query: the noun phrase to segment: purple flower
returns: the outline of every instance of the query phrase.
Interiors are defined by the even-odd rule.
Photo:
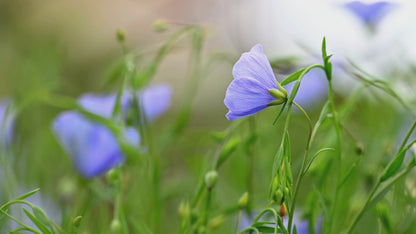
[[[354,14],[365,24],[370,27],[373,27],[393,9],[394,4],[390,2],[386,1],[380,1],[372,3],[364,3],[360,1],[353,1],[346,3],[344,6]]]
[[[137,96],[141,103],[143,112],[145,113],[146,119],[147,121],[151,122],[155,120],[167,110],[170,106],[171,92],[171,88],[167,85],[158,85],[149,87],[137,93]],[[117,95],[116,94],[104,95],[85,94],[78,101],[80,105],[90,112],[105,118],[111,118]],[[121,105],[122,111],[124,116],[127,116],[127,112],[132,108],[132,97],[133,97],[131,92],[126,92],[121,99]]]
[[[152,122],[165,112],[170,106],[171,92],[171,88],[166,85],[159,85],[157,86],[149,87],[144,90],[138,95],[140,95],[139,99],[140,101],[146,117],[146,120]]]
[[[78,102],[81,106],[87,110],[92,113],[108,119],[110,119],[111,118],[116,101],[117,94],[103,95],[86,94],[79,98]],[[126,113],[128,106],[128,97],[129,96],[125,95],[122,97],[121,104],[123,113]]]
[[[228,120],[232,121],[241,118],[252,115],[266,108],[271,105],[275,105],[283,103],[286,99],[286,92],[283,88],[279,87],[269,61],[264,53],[261,45],[257,43],[250,51],[243,54],[234,66],[232,73],[234,78],[227,90],[224,102],[229,111],[226,116]]]
[[[11,142],[13,135],[13,129],[15,117],[15,114],[13,110],[9,101],[1,101],[0,104],[0,147],[3,147],[11,143]]]
[[[92,122],[77,112],[73,111],[68,111],[59,115],[55,120],[53,124],[53,131],[61,145],[71,158],[74,165],[81,175],[86,178],[91,178],[99,175],[120,164],[124,161],[124,156],[113,133],[106,127],[100,124]],[[124,134],[126,140],[130,143],[137,146],[139,145],[140,137],[136,130],[132,128],[128,128]]]

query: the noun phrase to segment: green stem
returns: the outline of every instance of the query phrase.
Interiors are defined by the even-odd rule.
[[[343,153],[342,146],[343,148],[342,143],[341,133],[336,111],[335,109],[333,89],[332,81],[333,80],[329,79],[329,100],[332,117],[333,123],[334,126],[337,139],[336,138],[337,144],[337,152],[336,150],[337,156],[337,168],[336,185],[338,185],[340,179],[342,175],[341,176],[342,169],[341,171],[342,163],[342,151]],[[332,202],[332,205],[330,213],[329,229],[329,233],[332,233],[332,229],[334,217],[335,216],[336,206],[339,194],[340,188],[336,186],[335,191],[334,198]]]
[[[235,233],[237,234],[238,232],[238,228],[241,215],[242,210],[240,209],[239,208],[238,217],[237,215],[237,220],[235,229]]]
[[[305,110],[299,105],[297,103],[293,102],[294,105],[303,113],[306,118],[308,122],[309,128],[309,133],[305,151],[303,159],[302,166],[297,178],[294,188],[294,192],[293,199],[292,199],[289,211],[288,230],[290,234],[292,225],[294,212],[296,201],[297,196],[300,184],[302,180],[305,173],[303,173],[307,164],[307,159],[309,154],[311,138],[312,138],[312,129],[313,131],[311,120],[309,116]]]
[[[369,206],[372,202],[373,201],[372,199],[380,186],[382,182],[381,180],[381,176],[380,175],[377,181],[377,182],[370,193],[364,205],[360,210],[358,214],[354,219],[352,223],[349,227],[347,233],[348,234],[352,233],[353,230],[356,225]],[[393,184],[413,168],[409,167],[400,174],[394,179],[387,184],[381,192],[384,192],[389,186]],[[396,155],[401,153],[402,150],[403,150],[407,151],[415,142],[416,144],[416,140],[413,140],[412,142],[407,145],[405,149],[400,150]],[[387,167],[386,168],[381,175],[383,175],[384,174]],[[404,142],[408,140],[406,138]],[[413,125],[411,130],[412,131],[413,129]]]

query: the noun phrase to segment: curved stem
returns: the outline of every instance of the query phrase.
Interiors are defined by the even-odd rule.
[[[307,164],[307,160],[309,152],[311,139],[312,137],[312,132],[313,130],[311,121],[309,116],[305,110],[299,105],[295,102],[292,103],[303,113],[306,118],[308,122],[309,128],[309,133],[305,151],[303,159],[302,166],[297,178],[294,188],[294,192],[293,199],[292,199],[289,211],[288,230],[290,234],[293,220],[294,211],[296,202],[296,200],[299,188],[299,186],[302,180],[305,173],[303,173]]]

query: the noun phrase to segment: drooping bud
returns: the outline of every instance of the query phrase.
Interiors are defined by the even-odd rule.
[[[218,175],[217,171],[213,170],[208,172],[207,172],[205,176],[205,183],[208,190],[211,190],[215,185],[218,179]]]
[[[238,205],[239,209],[242,209],[247,206],[249,199],[249,193],[247,192],[245,192],[240,198],[238,202]]]

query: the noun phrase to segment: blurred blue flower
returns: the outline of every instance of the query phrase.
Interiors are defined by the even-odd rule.
[[[353,1],[346,3],[344,6],[354,14],[366,25],[370,27],[373,27],[392,10],[394,5],[396,4],[386,1],[379,1],[372,3],[364,3],[360,1]]]
[[[141,91],[137,93],[137,98],[139,99],[142,106],[142,109],[145,114],[147,121],[151,122],[155,120],[166,111],[170,106],[171,94],[171,90],[170,86],[166,85],[159,85],[155,86],[148,87]],[[80,105],[90,112],[105,118],[111,118],[117,95],[116,94],[104,95],[84,94],[78,101]],[[121,99],[121,108],[124,116],[126,116],[128,111],[133,108],[132,103],[133,105],[132,99],[133,97],[131,92],[126,92]]]
[[[296,94],[294,101],[304,108],[308,109],[312,109],[317,105],[321,103],[327,98],[328,94],[328,84],[325,73],[322,69],[313,69],[307,73],[303,78],[297,93]],[[284,87],[290,93],[295,82],[293,82]]]
[[[59,115],[55,120],[53,124],[53,131],[62,146],[71,158],[74,165],[81,175],[86,178],[91,178],[99,175],[120,164],[124,161],[124,156],[113,133],[106,127],[100,124],[95,123],[87,119],[76,111],[68,111]],[[132,128],[128,128],[125,132],[125,138],[128,142],[137,146],[139,145],[140,139],[139,134]]]
[[[98,123],[93,122],[77,112],[73,111],[69,111],[61,114],[56,118],[53,124],[53,130],[58,140],[65,150],[70,156],[77,170],[86,178],[91,178],[99,175],[120,164],[124,161],[124,156],[114,135],[108,128]],[[163,85],[143,89],[145,90],[137,93],[138,97],[142,104],[142,108],[148,121],[153,121],[167,110],[170,105],[170,101],[171,91],[169,86]],[[80,105],[90,112],[110,120],[116,101],[117,94],[103,95],[84,94],[78,101]],[[140,141],[139,135],[135,129],[128,127],[124,133],[124,140],[134,146],[138,146]],[[132,99],[133,95],[128,91],[121,97],[121,105],[123,116],[127,116],[128,109],[132,108]]]
[[[111,118],[116,101],[117,94],[104,95],[86,94],[79,98],[78,102],[81,106],[87,110],[92,113],[108,119],[110,119]],[[125,113],[127,112],[128,104],[128,95],[123,95],[122,99],[121,100],[121,104],[122,112]]]
[[[171,90],[170,86],[166,85],[160,85],[156,86],[152,86],[145,89],[139,94],[139,99],[141,103],[143,111],[146,117],[146,120],[152,122],[164,113],[170,106],[171,94]]]
[[[262,45],[257,44],[248,52],[242,54],[240,58],[234,66],[232,73],[234,78],[226,92],[224,103],[229,110],[226,116],[228,120],[232,121],[241,118],[252,115],[268,107],[270,103],[279,100],[270,94],[269,90],[274,90],[278,91],[279,89],[276,83],[276,79],[270,64],[265,54],[264,55]]]
[[[15,113],[11,107],[11,105],[10,101],[5,100],[7,101],[1,101],[0,104],[0,147],[4,147],[9,144],[10,144],[13,136],[13,129],[15,117]]]

